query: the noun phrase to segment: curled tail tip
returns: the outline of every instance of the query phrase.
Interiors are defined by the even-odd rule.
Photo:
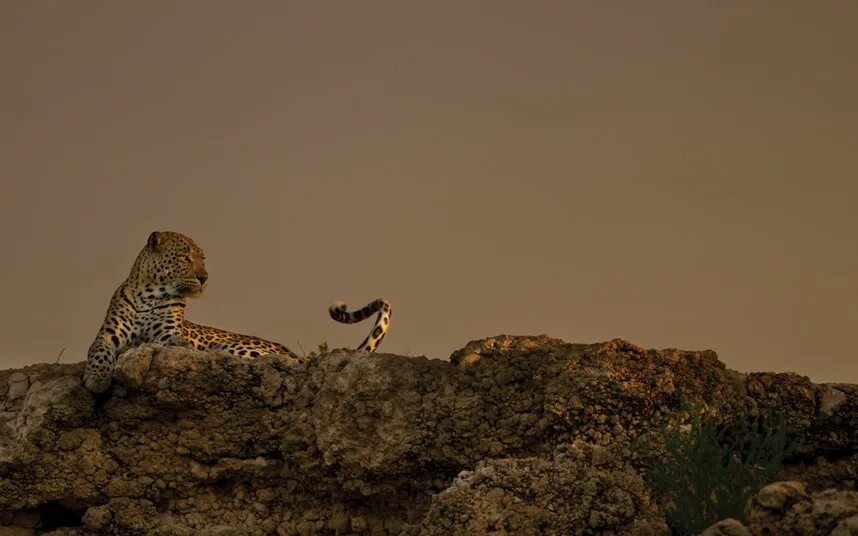
[[[350,315],[347,310],[347,304],[342,301],[335,301],[329,308],[329,314],[332,319],[338,322],[345,323],[349,323],[353,322]]]

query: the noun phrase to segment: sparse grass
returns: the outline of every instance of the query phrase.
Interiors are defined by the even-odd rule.
[[[306,352],[300,342],[296,342],[301,351],[304,358],[312,359],[318,356],[329,352],[329,347],[326,341],[317,345],[316,349],[311,350],[308,355]]]
[[[722,423],[708,415],[702,416],[692,407],[689,412],[691,416],[688,425],[663,427],[654,439],[662,447],[653,449],[652,443],[637,445],[647,467],[647,483],[665,505],[667,520],[672,536],[683,536],[696,534],[721,519],[730,518],[744,521],[744,509],[748,499],[762,487],[779,469],[782,462],[797,446],[789,439],[783,415],[773,411],[762,415],[744,416],[732,422]]]

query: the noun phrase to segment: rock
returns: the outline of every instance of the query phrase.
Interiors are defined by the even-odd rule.
[[[810,496],[807,493],[803,484],[799,482],[788,482],[778,482],[765,487],[757,493],[754,502],[759,512],[771,512],[777,514],[781,514],[789,510],[794,504],[810,500]]]
[[[18,371],[11,373],[8,378],[8,384],[17,383],[21,382],[28,381],[28,376],[22,372]]]
[[[118,358],[116,364],[113,375],[116,380],[122,384],[131,386],[140,385],[144,382],[146,376],[149,371],[153,356],[163,347],[153,344],[145,344],[127,351]]]
[[[699,534],[701,536],[752,536],[750,530],[737,520],[733,519],[726,519],[720,521],[709,527]]]
[[[828,417],[832,416],[840,406],[848,401],[847,395],[842,391],[833,386],[824,386],[820,389],[819,402],[819,411],[823,416]]]
[[[550,460],[533,458],[490,460],[478,463],[474,471],[463,471],[447,490],[434,496],[430,507],[419,528],[410,532],[421,536],[446,535],[529,534],[540,535],[624,534],[645,536],[664,532],[667,527],[651,501],[644,482],[636,473],[598,469],[569,456],[558,456]]]
[[[759,491],[749,502],[747,509],[747,518],[748,526],[754,535],[787,534],[799,536],[803,535],[830,534],[838,526],[841,531],[850,530],[851,518],[858,514],[858,492],[831,489],[811,494],[807,493],[802,483],[786,481],[770,484]]]
[[[110,509],[107,505],[102,505],[89,508],[84,515],[82,519],[83,523],[89,530],[96,531],[104,529],[112,519],[113,515]]]
[[[157,523],[157,515],[153,505],[150,501],[124,497],[109,500],[107,512],[99,514],[99,521],[106,523],[100,529],[101,531],[132,536],[150,534]]]
[[[831,488],[856,491],[856,479],[858,479],[858,454],[836,456],[834,460],[829,460],[824,456],[817,456],[813,463],[809,465],[802,464],[793,466],[787,465],[776,475],[776,480],[800,480],[804,485],[806,490],[810,492],[820,491]]]
[[[858,515],[840,520],[839,522],[833,531],[832,531],[830,536],[858,536]]]
[[[41,533],[41,536],[92,536],[93,533],[89,531],[79,527],[63,527],[61,528]]]
[[[27,528],[18,526],[0,526],[0,536],[35,536],[35,530],[31,528]]]
[[[17,439],[19,448],[28,443],[38,443],[48,440],[47,436],[51,428],[48,424],[61,422],[70,427],[83,422],[92,415],[93,401],[89,392],[85,390],[80,379],[72,376],[64,376],[33,383],[28,390],[22,407],[11,424],[13,428],[12,438]]]
[[[13,401],[24,396],[29,388],[29,381],[28,376],[20,372],[13,372],[8,379],[8,388],[6,397],[9,401]]]
[[[146,344],[123,354],[118,361],[112,390],[95,398],[80,383],[83,364],[40,364],[16,371],[0,371],[0,386],[28,385],[24,395],[0,394],[0,527],[33,530],[12,520],[28,511],[49,520],[54,536],[71,536],[94,531],[106,534],[420,534],[486,532],[535,533],[649,534],[663,527],[664,519],[642,479],[634,441],[681,411],[680,400],[696,403],[723,418],[780,407],[803,445],[800,460],[781,471],[792,482],[757,494],[750,531],[767,521],[787,527],[803,515],[796,507],[818,508],[820,525],[843,531],[854,526],[849,499],[838,494],[854,488],[858,454],[858,387],[844,384],[816,385],[796,374],[758,373],[747,375],[727,370],[712,351],[646,350],[620,339],[596,344],[571,344],[547,337],[498,336],[470,342],[447,361],[336,350],[302,364],[280,355],[247,360],[224,354]],[[727,520],[717,530],[729,530]]]

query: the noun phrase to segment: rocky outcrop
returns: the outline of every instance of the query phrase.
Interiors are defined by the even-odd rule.
[[[636,438],[678,412],[682,401],[693,401],[725,416],[779,407],[802,442],[801,455],[785,471],[808,486],[855,488],[845,475],[858,452],[858,386],[816,385],[798,374],[742,374],[726,369],[713,352],[649,351],[620,340],[591,345],[571,344],[552,338],[499,336],[470,343],[446,361],[381,354],[359,355],[344,349],[327,353],[304,365],[276,355],[247,361],[226,355],[146,345],[120,357],[112,390],[95,398],[81,384],[82,365],[37,365],[0,374],[0,455],[0,534],[441,534],[655,534],[664,527],[664,519],[644,483],[632,444]]]

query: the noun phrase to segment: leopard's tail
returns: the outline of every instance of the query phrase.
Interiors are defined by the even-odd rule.
[[[390,302],[383,299],[378,299],[363,307],[363,308],[348,313],[347,306],[344,302],[337,302],[330,306],[329,311],[331,317],[335,320],[342,323],[355,323],[364,320],[373,314],[378,312],[374,327],[370,333],[364,340],[357,349],[371,352],[375,351],[389,329],[392,310]]]

